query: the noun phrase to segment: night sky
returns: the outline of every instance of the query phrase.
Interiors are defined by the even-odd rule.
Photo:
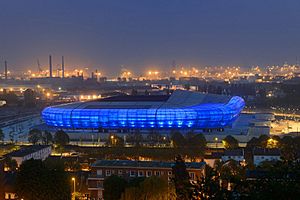
[[[297,55],[300,61],[300,0],[295,0],[0,0],[0,54],[1,60],[7,59],[13,70],[28,69],[30,65],[36,68],[36,60],[39,59],[42,65],[47,65],[48,54],[52,54],[55,66],[59,64],[62,55],[64,55],[67,67],[84,66],[101,69],[108,75],[117,74],[123,65],[137,73],[145,72],[145,68],[170,69],[173,59],[177,64],[202,66],[213,65],[238,65],[242,66],[282,64],[284,62],[295,63]]]

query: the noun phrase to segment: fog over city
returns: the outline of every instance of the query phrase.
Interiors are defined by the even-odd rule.
[[[53,55],[53,62],[55,66],[60,64],[61,55],[66,56],[66,65],[72,68],[85,67],[101,69],[108,75],[113,75],[123,66],[141,74],[144,67],[154,67],[163,70],[171,67],[173,59],[180,65],[201,67],[211,65],[237,65],[242,67],[256,65],[264,66],[276,64],[280,65],[286,62],[295,63],[300,51],[300,42],[298,38],[300,27],[299,23],[300,17],[299,12],[300,2],[296,0],[283,1],[279,0],[256,0],[248,1],[232,0],[228,1],[220,0],[213,1],[193,0],[188,1],[176,0],[169,1],[151,0],[133,0],[127,1],[121,0],[107,1],[91,0],[87,2],[79,0],[57,0],[49,1],[29,0],[23,1],[12,0],[0,2],[0,60],[8,60],[13,70],[25,70],[36,65],[36,59],[40,60],[41,65],[47,65],[49,53]]]
[[[0,200],[227,200],[298,200],[300,195],[300,7],[300,0],[21,0],[0,0]]]

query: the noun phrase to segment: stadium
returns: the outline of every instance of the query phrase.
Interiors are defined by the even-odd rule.
[[[151,129],[193,129],[197,130],[206,129],[218,129],[230,126],[238,117],[245,105],[244,101],[241,97],[235,96],[231,97],[223,95],[208,94],[179,90],[176,90],[171,95],[117,96],[110,97],[92,101],[64,104],[45,108],[42,112],[42,118],[48,126],[65,129],[138,129],[142,130]]]

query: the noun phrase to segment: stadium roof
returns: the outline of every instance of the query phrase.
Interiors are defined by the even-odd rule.
[[[121,102],[138,101],[149,101],[153,102],[154,101],[158,101],[162,102],[167,101],[170,96],[171,95],[120,95],[118,96],[114,96],[101,99],[94,101],[103,102]]]
[[[230,96],[211,94],[199,93],[181,90],[176,90],[170,95],[142,95],[144,96],[138,95],[139,96],[127,95],[115,96],[97,100],[92,101],[64,104],[56,106],[54,107],[60,108],[58,107],[72,109],[104,109],[104,108],[108,109],[112,108],[116,109],[133,108],[147,109],[152,108],[172,108],[187,107],[202,104],[225,104],[230,100]]]
[[[233,97],[223,95],[207,94],[180,90],[176,90],[169,96],[126,96],[112,97],[94,101],[82,102],[66,104],[45,108],[41,114],[47,125],[63,128],[138,128],[221,128],[232,124],[234,120],[238,117],[245,104],[243,99],[237,96]]]

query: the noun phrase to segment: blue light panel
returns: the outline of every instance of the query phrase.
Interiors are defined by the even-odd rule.
[[[196,129],[209,128],[221,128],[232,124],[239,115],[246,104],[242,98],[236,96],[231,98],[227,104],[219,103],[201,104],[189,107],[177,108],[138,109],[134,108],[130,109],[72,109],[49,107],[45,108],[42,112],[42,117],[47,125],[62,128],[100,128],[98,127],[107,128],[137,128],[141,129],[154,128],[161,128],[165,129],[172,128],[192,128]]]

